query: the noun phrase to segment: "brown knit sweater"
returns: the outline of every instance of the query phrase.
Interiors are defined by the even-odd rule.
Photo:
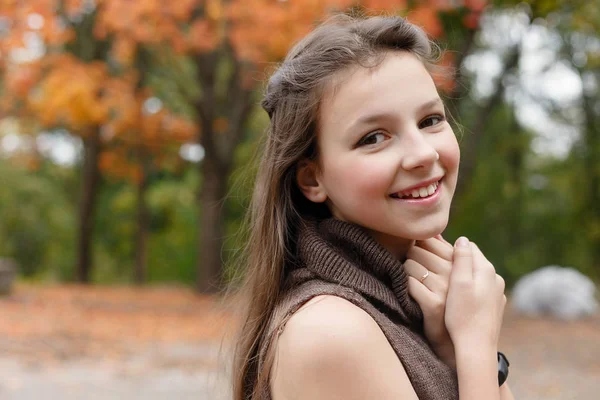
[[[378,324],[400,360],[417,395],[420,400],[444,400],[459,399],[456,373],[437,358],[423,335],[423,319],[421,310],[408,293],[408,277],[400,261],[380,245],[362,227],[335,219],[327,219],[318,223],[310,222],[299,233],[297,245],[298,266],[286,272],[284,291],[271,319],[267,336],[261,347],[259,360],[263,358],[291,315],[310,299],[319,295],[332,295],[344,298],[367,312]],[[260,399],[271,399],[268,389]]]

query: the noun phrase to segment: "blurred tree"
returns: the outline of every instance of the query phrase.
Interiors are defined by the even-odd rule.
[[[574,174],[572,181],[572,191],[583,192],[580,200],[574,207],[578,210],[574,216],[583,230],[587,239],[593,273],[600,277],[600,93],[597,89],[600,84],[600,8],[597,1],[538,0],[526,2],[526,9],[532,20],[538,20],[549,29],[558,34],[558,54],[553,61],[554,65],[561,64],[576,73],[581,83],[581,93],[573,105],[566,106],[555,101],[535,94],[529,94],[538,102],[556,119],[563,123],[576,127],[581,134],[573,150],[573,160],[580,170],[580,174]],[[516,5],[520,2],[508,0],[500,0],[494,2],[503,7]]]
[[[592,2],[585,2],[573,12],[572,5],[563,5],[561,14],[566,17],[558,27],[562,40],[562,54],[567,63],[572,66],[580,80],[582,89],[578,105],[581,117],[579,121],[575,121],[581,132],[581,137],[578,145],[575,150],[582,167],[580,176],[583,180],[578,182],[585,190],[584,199],[581,204],[578,213],[580,222],[585,229],[591,251],[591,263],[596,275],[600,275],[600,92],[598,88],[600,84],[600,7]]]
[[[97,17],[104,9],[103,4],[80,0],[60,1],[35,0],[27,2],[2,2],[0,13],[3,17],[0,35],[1,68],[3,73],[3,91],[0,105],[5,113],[36,119],[43,128],[63,127],[83,139],[82,171],[77,240],[77,279],[82,282],[90,282],[94,212],[101,176],[100,165],[111,171],[132,164],[107,162],[106,158],[114,160],[116,155],[109,156],[106,144],[116,138],[132,148],[136,154],[144,154],[144,165],[148,164],[147,148],[157,147],[157,135],[162,143],[175,139],[179,141],[186,140],[193,132],[193,127],[171,113],[163,112],[155,116],[147,115],[142,108],[143,103],[154,96],[146,86],[143,63],[134,66],[137,59],[131,49],[130,42],[104,36],[97,31],[103,28]],[[138,267],[140,279],[143,274],[144,233],[145,213],[142,199],[145,185],[138,167],[127,174],[135,177],[140,184],[140,217]],[[99,162],[104,148],[104,162]]]
[[[479,68],[471,68],[465,76],[467,84],[452,94],[461,93],[456,104],[467,134],[462,142],[461,177],[454,206],[453,221],[447,233],[456,236],[468,232],[510,282],[537,267],[550,264],[573,265],[589,275],[599,277],[600,255],[598,237],[600,217],[598,175],[600,168],[600,152],[598,146],[599,93],[595,90],[600,82],[598,64],[600,10],[594,2],[572,1],[500,1],[492,2],[496,7],[488,10],[482,24],[484,29],[476,33],[470,65],[485,60],[497,61],[498,71],[481,75],[493,76],[489,89],[483,94],[473,89],[480,79],[471,73]],[[544,137],[559,136],[564,127],[567,133],[576,131],[578,138],[567,159],[533,150],[531,145]],[[561,97],[562,81],[554,94],[547,90],[558,77],[581,82],[581,92],[572,100]],[[547,76],[544,87],[533,81],[527,71],[533,69],[542,77]],[[540,114],[523,113],[521,105],[534,106]],[[536,132],[532,132],[521,125],[534,120]]]
[[[133,278],[137,284],[145,282],[147,273],[147,236],[150,216],[146,198],[146,193],[153,175],[162,170],[174,167],[183,163],[179,155],[179,147],[192,138],[195,128],[193,124],[175,116],[169,110],[162,106],[162,102],[149,91],[139,89],[136,98],[121,98],[123,103],[120,109],[129,111],[127,125],[114,129],[110,123],[105,129],[113,129],[114,138],[105,148],[100,157],[99,166],[106,176],[130,182],[136,187],[136,222]],[[142,73],[141,83],[145,81],[145,70],[141,69]]]
[[[74,227],[74,214],[66,193],[55,180],[70,181],[70,173],[46,161],[35,160],[35,171],[22,166],[29,167],[30,153],[21,158],[17,154],[18,164],[0,158],[0,231],[0,254],[5,257],[13,258],[18,264],[20,274],[26,278],[42,276],[52,280],[59,280],[67,278],[72,274],[73,256],[69,250],[75,237]],[[54,179],[49,179],[48,174],[54,175]]]

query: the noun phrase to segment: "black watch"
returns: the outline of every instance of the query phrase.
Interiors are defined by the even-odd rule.
[[[508,367],[510,365],[508,360],[504,354],[500,352],[497,353],[498,363],[498,380],[499,386],[503,385],[507,379],[509,371]]]

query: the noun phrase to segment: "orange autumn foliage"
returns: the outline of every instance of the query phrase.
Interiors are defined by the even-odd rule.
[[[98,5],[99,14],[96,32],[100,39],[110,34],[140,43],[150,44],[165,43],[181,53],[207,52],[225,43],[230,43],[239,58],[255,64],[267,63],[281,59],[293,43],[312,29],[315,24],[326,18],[328,14],[359,6],[369,15],[397,13],[407,15],[410,20],[422,26],[434,39],[444,35],[438,13],[464,7],[472,11],[468,24],[472,23],[487,4],[487,0],[472,0],[461,2],[450,0],[427,0],[416,2],[405,0],[284,0],[230,0],[185,0],[174,2],[163,0],[149,0],[142,2],[131,2],[120,0],[99,0]]]
[[[60,15],[56,14],[57,6],[57,0],[37,0],[31,1],[9,0],[5,0],[0,3],[0,15],[10,19],[10,27],[7,33],[0,36],[0,49],[4,50],[8,48],[13,48],[23,44],[27,33],[37,33],[43,38],[45,43],[50,46],[60,45],[74,38],[74,31],[65,25]]]
[[[140,21],[127,18],[127,14],[120,14],[121,18],[105,18],[113,24],[122,24],[124,30],[121,35],[113,35],[109,55],[124,67],[119,74],[114,74],[109,65],[115,62],[110,59],[86,62],[75,54],[65,51],[64,45],[72,42],[75,38],[73,26],[65,22],[70,19],[76,21],[92,11],[89,1],[71,0],[63,2],[63,16],[59,13],[61,1],[53,0],[37,0],[28,2],[6,1],[0,4],[0,15],[10,20],[9,29],[0,36],[0,70],[5,83],[4,94],[0,99],[0,110],[6,114],[35,118],[41,128],[63,127],[84,138],[100,127],[102,143],[118,142],[120,146],[146,148],[146,153],[155,153],[155,161],[160,159],[161,147],[192,140],[196,132],[195,125],[165,110],[152,114],[143,111],[143,103],[154,95],[151,91],[140,86],[140,73],[130,65],[135,58],[140,41],[150,41],[154,36],[152,25],[161,22],[152,18],[154,10],[150,7],[162,2],[135,2]],[[140,170],[125,150],[113,154],[123,159],[99,162],[107,174],[136,180]],[[128,2],[114,1],[96,1],[98,16],[97,29],[102,28],[101,17],[112,11],[117,13],[124,11],[117,7]],[[169,7],[180,21],[188,14],[180,7]],[[31,51],[31,43],[44,43],[43,51]],[[110,145],[104,153],[112,153],[117,146]]]
[[[471,11],[464,17],[464,24],[471,28],[476,27],[481,12],[487,4],[487,0],[468,0],[457,2],[453,0],[427,0],[416,2],[405,0],[288,0],[284,1],[268,0],[180,0],[176,1],[160,0],[131,1],[117,0],[96,0],[93,4],[82,0],[34,0],[23,2],[13,0],[3,2],[0,11],[11,18],[10,34],[2,37],[0,47],[13,48],[22,43],[23,37],[28,32],[36,32],[47,44],[58,45],[72,40],[74,31],[69,24],[61,23],[61,17],[76,19],[95,11],[94,34],[96,40],[111,40],[110,56],[123,65],[132,66],[140,45],[168,45],[179,53],[190,54],[207,52],[225,44],[231,45],[239,58],[257,66],[282,59],[292,43],[308,32],[318,21],[325,19],[328,13],[360,6],[369,14],[401,13],[424,28],[433,38],[440,38],[444,33],[439,17],[439,12],[447,12],[461,7]],[[43,18],[41,27],[31,23],[31,18],[34,14]],[[59,16],[56,11],[62,2],[64,6],[64,16]]]
[[[27,103],[31,112],[38,116],[42,126],[47,127],[64,126],[76,132],[84,134],[91,127],[99,125],[107,120],[109,111],[106,96],[102,93],[106,83],[114,79],[109,76],[106,64],[102,62],[85,63],[73,56],[66,54],[61,54],[49,60],[46,72],[40,80],[35,92],[30,95]]]
[[[221,2],[217,0],[182,0],[172,1],[156,0],[136,1],[110,0],[98,0],[97,5],[98,14],[94,32],[98,39],[105,39],[112,35],[122,48],[130,44],[128,51],[116,52],[117,59],[126,64],[132,61],[131,52],[131,43],[148,45],[167,44],[178,52],[183,53],[189,51],[205,51],[213,49],[217,46],[218,19],[220,15]],[[202,18],[195,18],[191,17],[199,7],[205,8]]]
[[[111,123],[104,125],[102,138],[103,142],[114,142],[113,146],[108,146],[101,154],[99,163],[101,170],[110,176],[139,183],[143,175],[143,168],[140,156],[151,159],[154,165],[162,166],[173,158],[168,155],[176,152],[166,150],[175,150],[178,146],[186,142],[192,141],[196,134],[196,127],[192,122],[174,114],[163,107],[158,111],[146,111],[145,102],[152,98],[152,93],[148,90],[142,90],[135,97],[127,98],[118,96],[114,98],[119,101],[113,105],[121,111],[113,117]],[[116,94],[120,92],[117,85],[114,89]]]
[[[36,61],[37,62],[25,63],[17,66],[15,65],[8,65],[3,72],[4,81],[6,86],[5,90],[14,96],[9,97],[7,96],[0,98],[0,110],[16,112],[14,101],[24,101],[28,96],[30,92],[38,82],[41,74],[40,63]]]
[[[322,19],[329,11],[343,9],[351,5],[355,2],[342,0],[332,1],[311,0],[279,2],[268,0],[250,0],[246,1],[233,1],[227,11],[227,16],[231,22],[230,41],[239,58],[258,64],[281,59],[285,55],[291,44],[310,31],[316,22]]]
[[[118,143],[142,149],[159,160],[160,148],[190,140],[198,133],[193,124],[163,108],[152,113],[144,111],[144,103],[154,96],[149,88],[141,87],[136,61],[142,47],[168,46],[178,53],[192,57],[219,49],[231,49],[243,67],[239,74],[244,88],[254,88],[262,82],[254,74],[270,63],[281,60],[291,45],[331,13],[359,7],[367,14],[401,14],[422,27],[435,39],[445,36],[439,14],[463,9],[463,24],[472,30],[477,26],[481,13],[487,4],[487,0],[425,0],[417,2],[406,0],[160,0],[129,1],[123,0],[97,0],[93,2],[82,0],[4,0],[0,5],[0,13],[10,24],[0,37],[0,69],[5,83],[5,94],[0,100],[0,109],[6,113],[26,113],[36,117],[43,127],[61,126],[85,138],[93,127],[101,127],[103,144]],[[94,18],[92,40],[109,43],[107,54],[87,63],[77,54],[68,52],[64,46],[76,40],[77,23],[92,13]],[[100,161],[105,171],[121,176],[137,174],[127,151],[116,153],[111,145]],[[435,79],[442,90],[451,90],[454,86],[452,75]],[[226,118],[218,117],[211,123],[217,132],[226,132],[228,125]],[[24,51],[34,43],[45,45],[36,58]],[[444,53],[441,63],[452,68],[454,60],[450,53]],[[115,62],[119,67],[119,74],[114,73]]]
[[[455,53],[448,51],[444,51],[441,56],[436,69],[432,74],[435,83],[439,90],[443,92],[448,93],[452,92],[456,87],[457,83],[454,78],[455,74]]]
[[[412,22],[422,27],[428,34],[434,38],[438,38],[442,36],[443,32],[443,28],[440,20],[438,14],[438,10],[427,5],[419,5],[412,10],[408,13],[407,18]]]
[[[465,21],[470,27],[477,22],[477,18],[487,4],[487,0],[426,0],[415,2],[404,0],[242,0],[146,0],[142,1],[100,0],[91,3],[81,0],[33,0],[26,2],[12,0],[3,2],[0,12],[9,16],[12,23],[10,35],[3,37],[2,41],[16,41],[28,30],[38,32],[46,43],[61,44],[73,39],[73,29],[61,22],[64,17],[74,19],[95,11],[94,35],[97,40],[112,40],[112,55],[122,64],[129,64],[133,61],[138,45],[167,44],[180,53],[195,53],[209,51],[228,42],[233,46],[238,57],[254,63],[272,62],[280,59],[291,45],[331,12],[342,11],[359,5],[369,14],[384,14],[395,13],[408,14],[409,19],[422,26],[434,37],[440,37],[443,33],[438,13],[450,11],[461,7],[471,11]],[[41,27],[31,28],[30,17],[32,13],[41,16],[44,22]],[[56,15],[60,3],[64,3],[64,16]]]

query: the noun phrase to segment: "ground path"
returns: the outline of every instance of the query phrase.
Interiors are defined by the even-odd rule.
[[[209,297],[196,296],[185,288],[87,288],[79,286],[38,287],[29,285],[19,285],[10,297],[0,298],[0,399],[5,400],[53,399],[68,400],[82,399],[101,400],[115,399],[174,400],[218,400],[226,398],[226,374],[219,359],[222,333],[232,322],[231,314]],[[600,392],[600,316],[577,322],[562,322],[549,319],[529,319],[520,317],[509,311],[505,319],[501,348],[511,359],[510,381],[517,399],[536,400],[597,400]]]

